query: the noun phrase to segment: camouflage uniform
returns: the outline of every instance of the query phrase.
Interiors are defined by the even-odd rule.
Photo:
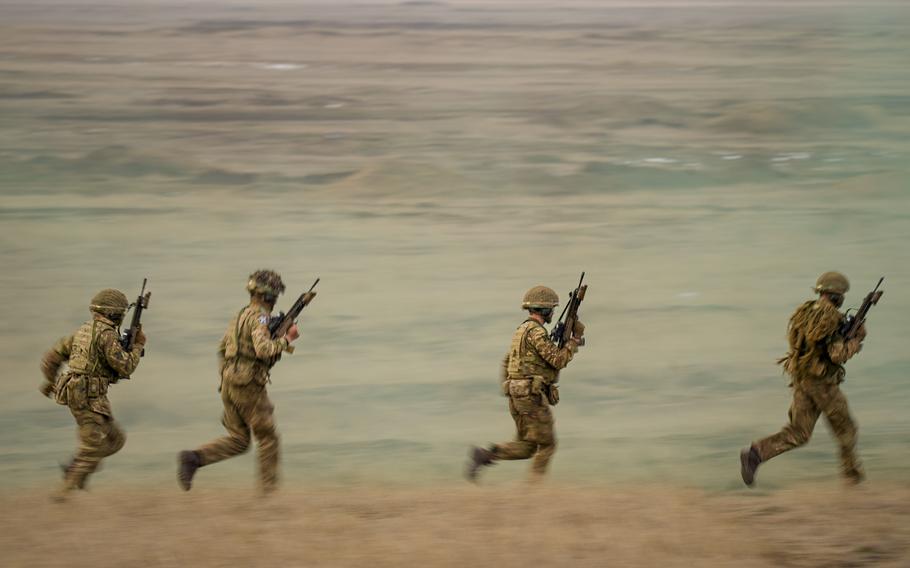
[[[85,323],[72,335],[61,339],[43,357],[42,370],[47,381],[40,390],[49,397],[52,393],[59,404],[68,406],[78,426],[79,446],[74,458],[66,470],[62,494],[76,488],[82,488],[90,474],[98,469],[102,459],[119,451],[124,445],[126,436],[113,417],[107,394],[109,385],[132,374],[138,365],[144,344],[137,342],[129,353],[121,347],[116,323],[104,315],[95,312],[93,319]],[[58,376],[58,371],[64,362],[69,368]]]
[[[557,442],[554,430],[554,419],[549,406],[558,403],[558,371],[565,368],[577,350],[576,344],[572,342],[560,349],[550,340],[545,328],[535,320],[529,319],[520,325],[513,336],[511,347],[503,361],[502,382],[502,391],[509,401],[509,409],[516,426],[516,437],[514,441],[498,444],[489,449],[494,460],[515,460],[533,458],[532,475],[539,476],[544,474],[555,451]]]
[[[762,462],[808,442],[819,417],[824,414],[839,445],[842,474],[850,480],[859,481],[863,478],[862,466],[856,455],[857,428],[849,412],[846,398],[839,387],[845,376],[843,364],[861,350],[864,333],[847,341],[839,333],[845,317],[830,301],[823,297],[817,300],[806,302],[797,309],[790,320],[789,333],[790,352],[779,361],[792,380],[793,399],[789,411],[789,421],[780,432],[754,443],[753,447]]]
[[[269,309],[254,301],[240,311],[228,327],[220,343],[219,354],[222,380],[220,390],[224,408],[222,423],[228,431],[227,435],[197,449],[196,453],[199,458],[198,466],[208,465],[244,453],[249,447],[252,433],[258,443],[258,458],[260,478],[263,489],[269,491],[276,486],[279,455],[279,438],[273,417],[274,407],[269,399],[266,386],[269,381],[270,369],[280,358],[283,351],[291,353],[293,349],[286,338],[272,339],[267,325],[270,317]]]

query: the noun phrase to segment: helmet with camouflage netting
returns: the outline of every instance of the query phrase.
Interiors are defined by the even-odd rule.
[[[553,309],[558,305],[559,301],[558,294],[550,288],[542,285],[538,285],[530,289],[525,293],[522,304],[522,309]]]
[[[129,306],[128,298],[120,291],[115,289],[104,289],[99,292],[91,299],[90,310],[105,316],[113,318],[122,318]]]
[[[842,295],[849,291],[850,285],[846,276],[840,272],[830,271],[822,274],[817,280],[814,290],[819,294],[828,293],[838,294]]]
[[[285,286],[279,274],[275,271],[262,269],[256,271],[249,276],[246,289],[252,294],[260,294],[266,296],[276,297],[285,291]]]

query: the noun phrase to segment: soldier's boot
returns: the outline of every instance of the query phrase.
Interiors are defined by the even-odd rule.
[[[64,481],[66,480],[74,464],[74,459],[76,458],[71,458],[68,463],[60,463],[59,466],[62,472]],[[81,490],[86,490],[87,476],[79,479],[75,488]]]
[[[844,475],[846,483],[850,485],[858,485],[865,481],[865,473],[861,467],[855,467],[844,471]]]
[[[748,448],[744,448],[741,452],[741,472],[742,478],[745,484],[750,487],[754,485],[756,471],[762,462],[762,460],[755,446],[751,446]]]
[[[482,467],[492,465],[495,460],[493,452],[484,448],[476,447],[472,447],[469,452],[469,458],[465,470],[465,476],[468,481],[472,482],[476,482],[479,471]]]
[[[60,486],[52,493],[50,497],[53,502],[60,503],[66,502],[73,491],[74,491],[83,487],[85,480],[85,476],[77,477],[69,468]]]
[[[65,483],[56,489],[50,496],[51,501],[55,503],[63,503],[67,501],[69,497],[71,492],[77,488]]]
[[[181,451],[178,455],[178,467],[177,476],[178,482],[182,489],[186,491],[190,490],[192,486],[192,481],[197,469],[202,466],[201,460],[198,453],[194,451]]]

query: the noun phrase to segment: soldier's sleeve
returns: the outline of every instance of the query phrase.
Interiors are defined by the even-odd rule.
[[[46,381],[41,388],[41,392],[48,396],[53,392],[57,374],[60,368],[70,357],[73,339],[72,335],[60,339],[42,356],[41,369]]]
[[[557,345],[550,340],[544,328],[536,326],[527,333],[527,341],[545,361],[558,370],[566,367],[568,363],[572,360],[574,353],[577,348],[574,343],[570,341],[566,346],[560,349]]]
[[[219,373],[219,377],[223,372],[224,368],[226,359],[227,342],[228,340],[227,333],[225,333],[220,341],[217,353]]]
[[[828,344],[827,349],[830,359],[835,363],[841,365],[845,363],[855,355],[862,349],[862,344],[860,340],[856,338],[845,340],[838,335],[833,338]]]
[[[140,344],[135,344],[131,351],[124,350],[120,343],[117,332],[112,329],[104,329],[98,338],[98,346],[109,366],[122,376],[129,376],[134,372],[139,363],[143,346]]]
[[[500,376],[502,381],[505,381],[508,377],[508,370],[510,355],[508,351],[503,358],[501,368],[501,372]]]
[[[271,335],[268,328],[268,320],[266,316],[259,316],[254,325],[252,332],[252,339],[253,345],[257,358],[267,361],[279,355],[284,351],[292,352],[289,343],[286,338],[271,339]]]

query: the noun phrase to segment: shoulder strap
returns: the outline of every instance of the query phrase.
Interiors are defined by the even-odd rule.
[[[92,369],[88,371],[90,375],[94,375],[98,365],[101,361],[102,355],[98,350],[96,340],[98,336],[96,332],[98,320],[93,320],[92,325],[92,331],[91,338],[88,350],[88,353],[93,359]]]

